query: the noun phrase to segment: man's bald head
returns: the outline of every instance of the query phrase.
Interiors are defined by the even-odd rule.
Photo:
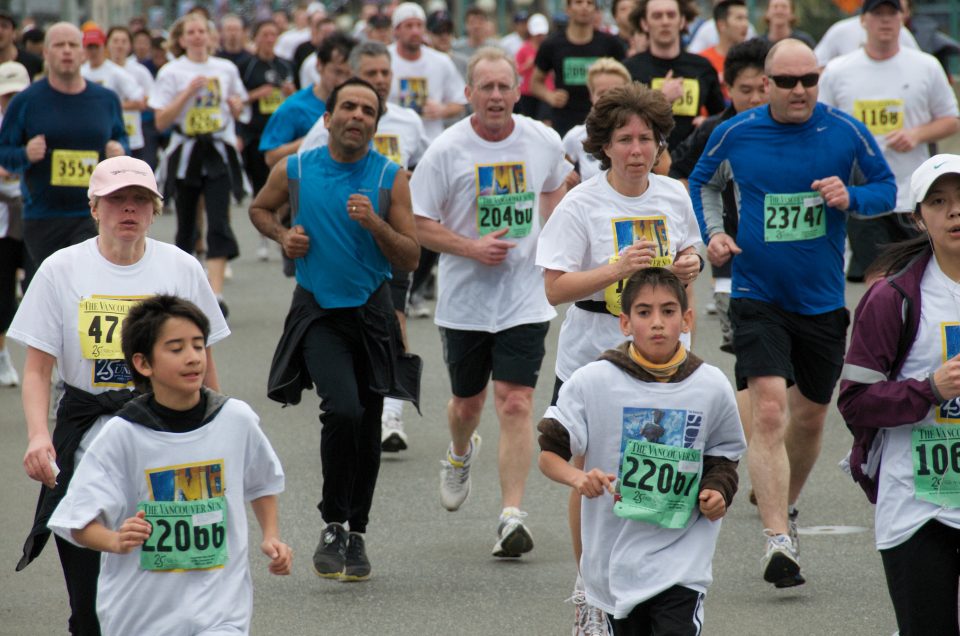
[[[793,62],[811,61],[816,69],[817,62],[816,57],[812,49],[805,43],[800,40],[792,38],[786,38],[779,41],[771,47],[765,59],[765,74],[769,76],[778,64],[786,60]]]
[[[83,35],[80,29],[70,22],[58,22],[47,29],[44,40],[44,48],[47,49],[54,40],[61,40],[67,38],[75,39],[82,44]]]

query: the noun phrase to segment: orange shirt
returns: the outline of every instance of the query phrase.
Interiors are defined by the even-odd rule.
[[[731,103],[727,85],[724,83],[723,71],[725,60],[725,55],[721,55],[716,49],[716,47],[711,47],[700,52],[699,55],[707,59],[715,69],[718,74],[724,99],[727,104]]]

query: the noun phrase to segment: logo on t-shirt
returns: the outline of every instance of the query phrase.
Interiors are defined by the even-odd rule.
[[[373,140],[373,144],[376,151],[399,165],[403,166],[399,135],[392,134],[376,134]]]
[[[960,353],[960,323],[941,323],[942,353],[942,359],[944,363]],[[960,424],[960,398],[954,398],[941,404],[936,411],[935,420],[939,423]]]
[[[422,115],[423,108],[428,98],[428,80],[424,77],[405,77],[399,79],[399,104],[404,107],[410,108]]]
[[[668,267],[674,262],[670,250],[670,245],[665,215],[644,217],[624,217],[612,219],[614,244],[610,262],[616,262],[623,251],[638,241],[648,241],[654,243],[655,254],[651,266]],[[625,282],[625,278],[607,287],[604,294],[607,311],[615,316],[619,316],[621,312],[621,303],[620,298]]]

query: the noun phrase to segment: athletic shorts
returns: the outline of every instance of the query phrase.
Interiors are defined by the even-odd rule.
[[[683,586],[675,585],[634,607],[628,616],[622,619],[612,619],[613,632],[614,636],[632,636],[640,634],[669,634],[673,636],[699,636],[703,629],[703,612],[704,594]]]
[[[840,376],[845,352],[849,313],[846,307],[817,315],[802,315],[784,310],[772,304],[748,298],[733,298],[730,302],[730,314],[736,360],[735,371],[738,391],[748,387],[748,378],[770,376],[785,377],[788,386],[796,384],[801,394],[809,400],[819,404],[829,404],[836,384]]]
[[[492,375],[493,380],[535,388],[545,350],[545,340],[549,327],[548,322],[521,325],[496,333],[440,328],[444,359],[450,376],[453,396],[464,398],[475,396],[485,389]]]
[[[389,288],[394,309],[399,312],[405,312],[411,284],[411,273],[401,271],[394,269],[392,272],[392,277],[389,282]]]

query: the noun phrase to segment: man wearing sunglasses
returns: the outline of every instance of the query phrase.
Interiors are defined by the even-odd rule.
[[[804,584],[798,559],[795,504],[819,453],[825,416],[842,366],[849,315],[845,307],[843,261],[847,214],[866,216],[887,212],[895,204],[896,182],[876,143],[863,124],[852,117],[817,102],[819,74],[814,52],[800,40],[784,39],[772,47],[764,63],[770,106],[751,109],[716,127],[689,181],[690,192],[711,263],[721,265],[733,257],[731,319],[733,325],[737,389],[749,388],[753,422],[748,457],[750,475],[767,541],[763,567],[763,578],[779,588]],[[730,180],[738,187],[739,226],[735,238],[724,232],[721,194]]]
[[[860,19],[867,36],[863,47],[833,60],[827,65],[820,83],[820,101],[843,110],[864,123],[875,138],[897,180],[898,191],[897,202],[893,211],[907,214],[891,214],[869,219],[849,219],[847,228],[853,255],[848,265],[847,280],[862,281],[866,271],[884,245],[915,236],[917,232],[911,217],[909,184],[911,175],[931,154],[928,146],[960,130],[957,99],[942,67],[935,57],[915,49],[902,47],[899,41],[903,13],[900,0],[866,0]]]

